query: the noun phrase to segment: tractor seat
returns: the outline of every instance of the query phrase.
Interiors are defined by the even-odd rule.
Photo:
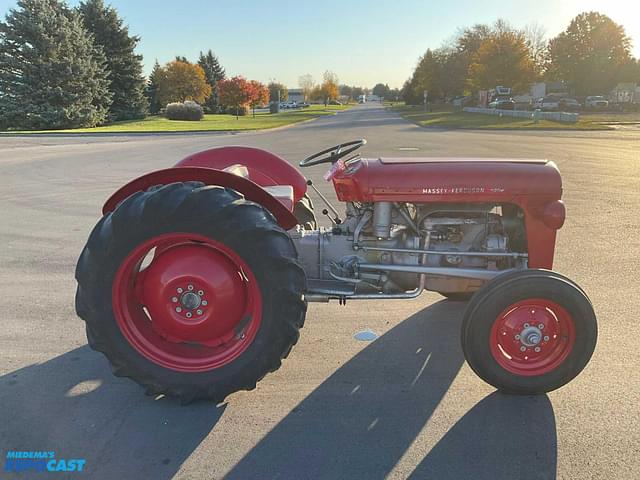
[[[235,164],[227,167],[223,169],[223,171],[239,176],[249,179],[249,172],[246,166],[239,164]]]
[[[275,198],[287,208],[288,210],[293,211],[294,207],[294,190],[292,185],[274,185],[272,186],[261,186],[264,190]],[[246,166],[239,164],[235,164],[225,168],[224,171],[239,176],[246,178],[250,180],[249,172]]]

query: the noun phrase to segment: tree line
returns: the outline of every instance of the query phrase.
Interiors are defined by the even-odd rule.
[[[105,5],[103,0],[82,0],[76,8],[70,8],[64,0],[19,0],[0,25],[0,129],[53,129],[91,127],[111,122],[144,118],[147,113],[158,114],[168,105],[190,101],[198,104],[195,114],[200,119],[203,112],[244,114],[275,99],[274,88],[281,92],[281,99],[286,101],[286,87],[273,81],[268,87],[257,81],[238,76],[227,78],[225,70],[212,50],[200,53],[196,61],[192,62],[182,55],[161,66],[156,60],[148,79],[143,76],[142,56],[134,53],[140,38],[129,33],[128,28],[113,7]],[[317,86],[310,75],[301,77],[301,85],[308,99],[327,102],[338,97],[338,77],[328,70]]]
[[[103,0],[84,0],[74,9],[61,0],[18,0],[15,8],[10,10],[4,22],[0,22],[0,129],[53,129],[91,127],[111,122],[144,118],[147,113],[158,113],[169,104],[192,100],[203,106],[206,112],[217,113],[228,107],[237,115],[248,109],[268,102],[268,90],[262,83],[237,76],[227,80],[224,68],[212,51],[201,52],[196,62],[191,62],[182,55],[162,66],[156,61],[148,80],[143,76],[142,57],[134,52],[140,37],[131,35],[114,8],[105,5]]]
[[[530,85],[538,81],[564,81],[578,96],[607,94],[619,82],[640,82],[640,61],[631,56],[631,43],[623,27],[599,12],[584,12],[575,17],[564,31],[549,41],[545,40],[544,29],[535,23],[517,30],[501,19],[491,25],[479,24],[463,29],[450,41],[438,49],[428,49],[420,58],[412,75],[405,83],[402,90],[402,96],[407,103],[415,104],[422,103],[424,91],[428,91],[429,100],[444,100],[455,96],[466,95],[501,85],[510,87],[517,93],[525,92]]]
[[[93,126],[110,121],[140,118],[145,115],[148,105],[144,94],[145,80],[142,73],[141,56],[135,54],[134,50],[140,38],[129,34],[128,30],[113,8],[105,6],[102,0],[84,0],[74,9],[57,0],[18,0],[16,9],[12,9],[0,26],[0,129],[9,127],[31,129]]]

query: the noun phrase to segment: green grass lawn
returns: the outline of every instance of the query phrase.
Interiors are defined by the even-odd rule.
[[[640,112],[618,113],[584,112],[580,114],[582,120],[594,123],[616,124],[623,125],[635,125],[640,124]]]
[[[205,115],[201,121],[187,121],[169,120],[160,116],[150,116],[142,120],[124,121],[98,127],[60,130],[18,131],[8,131],[2,133],[29,133],[33,134],[44,133],[143,133],[168,132],[230,131],[251,130],[275,128],[336,113],[350,107],[346,105],[331,105],[325,108],[324,105],[313,105],[307,108],[298,110],[284,110],[277,114],[257,113],[254,119],[252,115],[240,116],[237,120],[234,115],[221,114],[215,115]]]
[[[423,106],[399,106],[391,108],[408,120],[420,126],[459,129],[547,129],[570,130],[608,130],[613,128],[605,123],[608,119],[601,115],[581,115],[580,120],[575,124],[543,120],[536,123],[531,119],[527,119],[504,116],[505,117],[455,111],[447,107],[436,108],[431,112],[425,112]]]

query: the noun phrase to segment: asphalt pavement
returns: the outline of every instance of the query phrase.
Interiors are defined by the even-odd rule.
[[[0,455],[9,450],[54,450],[59,458],[86,458],[85,472],[68,478],[129,479],[253,478],[260,479],[352,478],[481,479],[632,479],[640,477],[640,277],[640,131],[571,132],[543,131],[466,131],[421,129],[376,105],[365,105],[311,122],[273,131],[229,134],[0,136]],[[515,397],[502,395],[476,377],[465,363],[458,342],[464,304],[449,302],[430,292],[413,301],[350,302],[345,306],[311,303],[300,341],[280,370],[266,377],[254,391],[236,393],[220,406],[202,402],[184,408],[171,399],[147,397],[131,380],[113,377],[103,356],[87,348],[83,325],[74,313],[74,265],[105,200],[119,186],[142,173],[170,166],[187,155],[209,147],[234,144],[264,147],[294,162],[322,148],[361,137],[368,139],[363,156],[463,156],[553,159],[563,174],[568,218],[558,237],[555,269],[577,281],[591,297],[599,320],[599,340],[595,354],[584,372],[568,385],[545,396]],[[320,166],[305,171],[331,198],[335,198]],[[352,335],[368,328],[380,335],[374,342],[357,341]]]

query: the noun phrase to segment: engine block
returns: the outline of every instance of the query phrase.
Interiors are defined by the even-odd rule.
[[[355,295],[363,293],[401,294],[419,287],[442,292],[472,292],[486,283],[484,279],[450,275],[458,271],[500,270],[512,267],[515,257],[509,257],[509,237],[504,226],[501,210],[491,205],[477,205],[472,207],[440,206],[436,211],[433,206],[379,202],[361,205],[348,204],[346,220],[330,229],[305,230],[302,226],[289,233],[299,253],[300,261],[312,286],[323,285]],[[430,269],[421,287],[421,268]]]

